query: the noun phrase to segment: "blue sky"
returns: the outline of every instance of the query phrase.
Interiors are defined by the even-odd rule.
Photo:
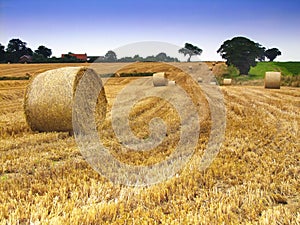
[[[186,0],[182,1],[176,0],[153,1],[147,0],[113,0],[109,1],[93,0],[0,0],[0,43],[6,46],[9,40],[13,38],[18,38],[28,43],[28,47],[34,50],[40,45],[44,45],[52,49],[53,55],[58,56],[62,53],[72,52],[79,53],[86,53],[90,55],[103,55],[109,50],[136,42],[147,41],[160,41],[182,46],[187,42],[194,44],[203,49],[200,60],[222,60],[216,52],[223,42],[236,36],[244,36],[263,45],[267,48],[276,47],[282,51],[282,55],[276,59],[282,61],[300,61],[300,44],[299,40],[300,34],[300,0],[271,1],[255,0],[248,1],[236,0],[227,1],[223,0]]]

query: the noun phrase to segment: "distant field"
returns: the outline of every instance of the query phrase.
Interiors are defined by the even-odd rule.
[[[264,82],[265,72],[270,71],[275,71],[281,72],[282,76],[281,81],[281,86],[287,86],[300,87],[300,62],[258,62],[256,66],[251,68],[248,75],[240,75],[237,69],[233,67],[228,67],[223,63],[219,63],[213,67],[213,72],[221,84],[223,78],[231,78],[235,81],[233,83],[236,85],[246,85],[263,86]]]
[[[53,69],[70,66],[87,66],[91,64],[85,63],[60,63],[56,64],[56,63],[49,64],[45,63],[46,64],[0,64],[0,77],[24,77],[28,73],[32,75],[52,69]]]
[[[261,77],[261,78],[264,77],[266,71],[276,71],[281,72],[283,76],[291,76],[300,75],[300,62],[260,62],[254,67],[252,67],[249,73],[251,75],[258,78]]]

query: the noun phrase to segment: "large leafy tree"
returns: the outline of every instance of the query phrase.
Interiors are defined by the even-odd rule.
[[[265,56],[271,61],[273,61],[276,57],[281,55],[281,51],[280,53],[279,49],[275,48],[272,48],[265,51]]]
[[[241,74],[243,74],[247,75],[249,71],[251,66],[255,66],[257,64],[256,60],[262,60],[263,56],[264,48],[258,43],[256,43],[244,37],[234,37],[234,38],[230,40],[226,40],[217,51],[217,53],[220,53],[221,57],[226,60],[226,64],[228,65],[232,65],[238,68]]]
[[[189,43],[185,43],[185,47],[180,49],[179,50],[178,52],[182,54],[184,54],[184,56],[188,55],[189,57],[187,61],[190,62],[191,57],[195,55],[201,55],[202,51],[202,49],[200,49],[200,48]]]
[[[40,45],[36,51],[35,49],[35,53],[41,55],[45,58],[49,58],[52,54],[52,53],[51,49],[48,48],[42,45],[41,46]]]
[[[116,62],[117,60],[117,56],[115,52],[111,50],[109,50],[105,55],[105,61],[110,62]]]
[[[25,55],[29,55],[31,56],[33,55],[33,51],[29,48],[26,47],[27,43],[22,41],[19,39],[11,39],[9,42],[6,50],[7,54],[8,60],[12,62],[18,62],[21,56]]]

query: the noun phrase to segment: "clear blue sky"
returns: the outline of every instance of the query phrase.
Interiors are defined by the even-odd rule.
[[[52,49],[53,55],[58,56],[62,53],[72,52],[79,53],[86,53],[90,55],[104,55],[107,51],[130,43],[144,41],[160,41],[182,46],[187,42],[194,44],[203,49],[201,60],[222,60],[216,51],[225,40],[238,36],[245,36],[256,42],[258,42],[267,48],[276,47],[284,53],[276,60],[283,61],[300,61],[300,0],[253,0],[249,1],[239,0],[228,1],[224,0],[163,0],[159,1],[149,0],[85,0],[0,0],[0,43],[6,46],[9,40],[13,38],[18,38],[28,43],[28,47],[35,51],[40,44]]]

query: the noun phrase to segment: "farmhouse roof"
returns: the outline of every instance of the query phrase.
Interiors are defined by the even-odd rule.
[[[84,54],[62,54],[61,58],[62,57],[63,59],[66,55],[70,55],[77,58],[77,59],[85,61],[87,60],[87,54],[86,53]]]

